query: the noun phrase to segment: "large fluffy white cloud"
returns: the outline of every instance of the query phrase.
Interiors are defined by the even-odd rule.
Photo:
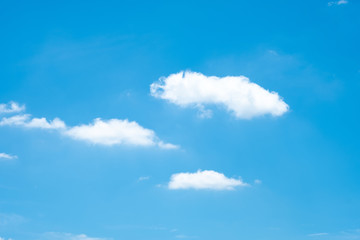
[[[149,129],[144,128],[137,123],[133,121],[123,120],[117,119],[103,120],[99,119],[95,119],[93,123],[86,125],[82,125],[73,127],[64,132],[65,134],[75,139],[87,141],[91,143],[105,145],[110,145],[123,144],[127,145],[150,146],[158,145],[159,147],[168,149],[172,148],[176,148],[176,146],[168,143],[164,143],[161,141],[159,141],[154,131]]]
[[[12,101],[7,104],[0,104],[0,114],[3,113],[9,113],[20,112],[25,110],[25,106],[24,105],[20,105],[17,103]]]
[[[123,144],[125,145],[148,146],[157,146],[164,149],[175,149],[179,146],[170,143],[166,143],[160,140],[156,135],[154,131],[143,127],[134,121],[117,119],[103,120],[99,118],[95,119],[93,123],[71,127],[66,125],[65,122],[57,118],[49,121],[45,118],[32,118],[30,114],[20,114],[0,119],[0,126],[16,126],[30,128],[48,129],[49,130],[54,129],[71,138],[78,140],[86,141],[94,144],[105,145],[119,145]]]
[[[240,179],[228,178],[224,174],[211,170],[205,170],[203,171],[199,170],[194,173],[181,173],[173,174],[168,185],[168,189],[201,189],[224,190],[234,190],[236,187],[247,186],[249,185]]]
[[[269,114],[273,116],[279,116],[288,111],[289,107],[276,92],[271,92],[254,83],[250,82],[248,78],[243,76],[228,76],[224,77],[208,76],[195,72],[186,71],[173,74],[167,77],[163,77],[157,82],[151,84],[150,89],[151,95],[157,98],[163,99],[183,107],[193,106],[198,108],[204,117],[210,117],[212,113],[205,109],[205,106],[212,104],[224,106],[229,111],[235,114],[236,118],[249,119],[258,116]]]

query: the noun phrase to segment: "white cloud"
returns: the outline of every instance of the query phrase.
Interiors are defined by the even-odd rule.
[[[76,126],[69,129],[64,133],[70,137],[75,139],[87,141],[94,144],[107,145],[116,145],[123,144],[127,145],[148,146],[153,146],[157,145],[161,148],[170,149],[176,148],[176,146],[168,143],[164,143],[161,141],[159,141],[154,131],[149,129],[144,128],[136,122],[132,121],[116,119],[104,120],[97,118],[92,124]]]
[[[273,116],[279,116],[288,111],[289,107],[276,92],[271,92],[254,83],[250,82],[248,78],[244,76],[228,76],[224,77],[208,76],[195,72],[186,71],[173,74],[167,77],[160,78],[158,82],[153,83],[150,87],[151,95],[157,98],[163,99],[180,106],[185,107],[195,107],[199,109],[201,117],[211,117],[211,111],[205,110],[205,105],[219,105],[223,106],[229,111],[235,114],[236,118],[249,119],[258,116],[269,114]]]
[[[243,182],[241,179],[227,178],[224,174],[220,173],[210,170],[205,170],[203,171],[199,170],[195,173],[181,173],[173,174],[168,185],[168,189],[201,189],[224,190],[234,190],[235,187],[248,186],[248,184]]]
[[[17,115],[10,117],[3,117],[0,122],[0,126],[20,126],[28,128],[32,128],[51,129],[65,129],[66,127],[65,123],[61,120],[58,118],[56,118],[51,121],[47,121],[46,118],[31,118],[29,114],[23,114],[21,115]]]
[[[44,234],[43,235],[41,239],[46,240],[106,240],[106,238],[100,238],[88,237],[87,235],[83,234],[76,235],[76,234],[67,233],[49,232]]]
[[[7,104],[0,104],[0,114],[3,113],[11,113],[20,112],[25,110],[25,106],[24,105],[20,105],[17,103],[12,101]]]
[[[46,118],[32,118],[30,114],[19,114],[9,117],[3,117],[0,121],[0,126],[16,126],[28,128],[51,129],[59,130],[60,133],[77,140],[87,141],[94,144],[107,145],[118,145],[122,144],[126,145],[147,146],[157,146],[164,149],[176,149],[180,147],[170,143],[165,143],[158,138],[153,130],[147,129],[141,126],[137,123],[138,122],[118,119],[103,120],[99,118],[95,119],[93,123],[86,125],[81,125],[72,127],[68,126],[60,118],[55,118],[49,122]]]
[[[160,148],[167,149],[176,149],[181,148],[177,145],[176,145],[169,143],[164,143],[163,141],[159,141],[157,144]]]
[[[0,161],[4,159],[6,160],[10,160],[15,159],[18,157],[14,155],[10,155],[5,153],[0,153]]]
[[[328,6],[339,5],[347,4],[349,2],[346,0],[338,0],[340,1],[336,1],[328,2]]]

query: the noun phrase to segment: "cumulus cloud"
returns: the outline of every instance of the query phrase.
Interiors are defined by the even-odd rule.
[[[17,126],[27,128],[34,128],[51,130],[52,129],[58,130],[62,134],[74,139],[85,141],[95,144],[112,146],[113,145],[119,145],[124,144],[124,145],[147,146],[157,146],[163,149],[177,149],[179,146],[161,141],[156,135],[154,131],[140,126],[137,122],[133,121],[117,119],[103,120],[99,118],[95,119],[93,123],[71,127],[66,125],[65,122],[58,118],[49,121],[45,118],[32,118],[30,114],[19,114],[9,117],[3,117],[0,121],[0,126]]]
[[[157,98],[163,99],[180,106],[185,107],[194,107],[198,108],[202,117],[211,117],[211,112],[204,107],[208,105],[218,105],[223,106],[229,111],[233,113],[237,118],[248,119],[259,116],[269,114],[273,116],[280,116],[287,112],[289,107],[276,92],[271,92],[252,82],[246,76],[228,76],[224,77],[208,76],[196,72],[186,71],[173,74],[167,77],[163,77],[157,82],[151,84],[150,89],[151,95]]]
[[[24,105],[20,105],[17,103],[12,101],[7,104],[0,104],[0,114],[3,113],[11,113],[20,112],[25,110],[25,106]]]
[[[203,171],[199,170],[194,173],[181,173],[173,174],[168,185],[168,189],[201,189],[224,190],[233,190],[237,187],[241,187],[248,186],[248,184],[243,182],[241,179],[227,178],[224,174],[211,170],[205,170]]]
[[[84,234],[77,234],[79,235],[68,233],[49,232],[44,234],[43,235],[41,239],[44,240],[108,240],[110,239],[102,238],[98,238],[90,237]]]
[[[154,146],[156,145],[162,148],[168,149],[177,148],[176,146],[168,143],[164,143],[161,141],[159,141],[154,131],[140,126],[137,122],[117,119],[103,120],[96,118],[93,123],[86,125],[82,125],[73,127],[64,132],[65,134],[70,137],[75,139],[87,141],[94,144],[107,145],[116,145],[123,144],[127,145],[148,146]]]
[[[16,115],[11,117],[3,117],[0,122],[0,126],[20,126],[28,128],[52,129],[65,129],[66,127],[65,123],[61,120],[58,118],[56,118],[51,121],[49,121],[45,118],[31,118],[29,114],[24,114],[20,115]]]
[[[328,6],[339,5],[347,4],[349,2],[346,0],[341,0],[337,1],[334,1],[328,2]]]
[[[17,156],[4,153],[0,153],[0,161],[3,160],[10,160],[18,158],[17,157]]]

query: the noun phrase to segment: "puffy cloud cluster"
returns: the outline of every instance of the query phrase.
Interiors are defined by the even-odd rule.
[[[237,187],[241,187],[248,186],[248,184],[243,182],[241,179],[227,178],[224,174],[211,170],[205,170],[203,171],[199,170],[194,173],[181,173],[173,174],[168,185],[168,189],[198,189],[221,190],[233,190]]]
[[[124,120],[116,119],[112,119],[105,121],[98,118],[94,120],[92,124],[76,126],[69,129],[65,131],[65,134],[75,139],[87,141],[91,143],[97,144],[108,145],[123,144],[127,145],[150,146],[158,145],[159,147],[167,149],[178,148],[175,145],[159,141],[154,131],[149,129],[144,128],[137,123],[133,121]]]
[[[160,78],[158,82],[151,84],[150,89],[151,95],[157,98],[163,99],[180,106],[185,107],[197,107],[200,111],[200,115],[204,117],[211,117],[211,111],[205,109],[205,105],[218,105],[223,106],[229,111],[233,113],[237,118],[246,119],[250,119],[259,116],[269,114],[273,116],[281,116],[290,108],[276,92],[271,92],[252,82],[246,76],[228,76],[224,77],[208,76],[195,72],[186,71],[173,74],[167,77]]]

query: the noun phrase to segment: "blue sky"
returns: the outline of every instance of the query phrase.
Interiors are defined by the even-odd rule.
[[[5,1],[0,2],[0,66],[0,240],[166,240],[170,239],[239,240],[320,240],[360,239],[359,111],[360,69],[360,2],[355,0],[341,1],[127,1]]]

